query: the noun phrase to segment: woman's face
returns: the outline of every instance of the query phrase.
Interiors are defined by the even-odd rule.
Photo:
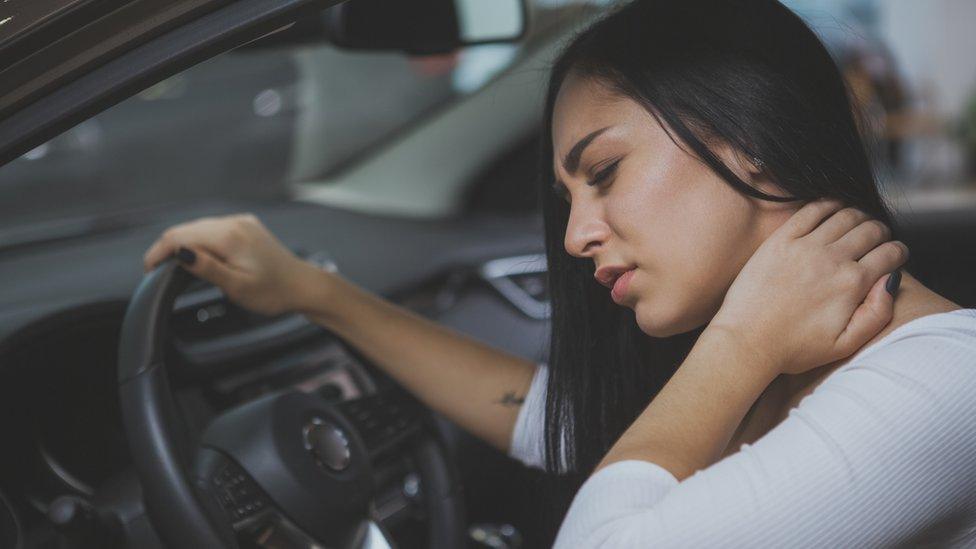
[[[738,272],[763,240],[795,211],[797,206],[754,199],[739,194],[694,155],[678,146],[654,117],[635,101],[615,94],[598,81],[570,73],[557,96],[552,127],[556,184],[565,186],[565,196],[571,205],[564,246],[572,256],[593,259],[596,270],[606,267],[634,268],[621,294],[614,299],[621,305],[633,308],[639,328],[650,336],[663,337],[686,332],[706,324],[718,310],[725,294]],[[768,181],[761,179],[758,170],[724,146],[713,149],[739,177],[763,191],[778,195],[781,191]]]

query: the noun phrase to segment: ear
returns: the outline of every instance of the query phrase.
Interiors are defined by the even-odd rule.
[[[760,188],[763,184],[769,183],[765,168],[761,159],[751,157],[744,153],[725,144],[717,148],[716,152],[723,161],[738,177],[756,188]]]
[[[761,165],[756,166],[752,169],[748,170],[749,178],[744,180],[754,188],[766,194],[777,196],[785,196],[787,193],[775,183],[774,183],[769,174]]]
[[[723,145],[717,148],[716,152],[731,170],[741,179],[752,187],[766,194],[777,196],[785,196],[786,194],[772,179],[761,158],[753,158],[742,152],[727,145]]]

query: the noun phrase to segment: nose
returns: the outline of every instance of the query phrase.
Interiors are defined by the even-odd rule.
[[[565,236],[564,246],[569,254],[579,258],[590,257],[605,243],[610,233],[608,225],[603,221],[598,203],[582,204],[580,200],[571,209]]]

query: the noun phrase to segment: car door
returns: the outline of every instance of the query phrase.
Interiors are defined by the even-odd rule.
[[[225,0],[188,0],[173,2],[141,0],[119,3],[62,0],[42,3],[6,16],[0,31],[7,31],[0,40],[0,164],[5,164],[62,132],[138,91],[201,61],[277,30],[285,29],[298,19],[336,4],[337,0],[245,0],[229,2]]]

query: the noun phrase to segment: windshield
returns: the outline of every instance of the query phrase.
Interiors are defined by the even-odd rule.
[[[116,226],[145,218],[154,209],[212,198],[261,200],[287,197],[289,182],[322,177],[356,162],[358,158],[458,98],[473,93],[520,57],[526,44],[485,44],[438,56],[413,57],[400,53],[346,51],[324,44],[269,48],[254,45],[221,55],[165,80],[69,130],[0,169],[0,247],[31,240],[52,238]],[[539,10],[544,23],[550,7]]]
[[[289,197],[291,183],[320,180],[354,166],[383,144],[393,142],[445,106],[475,93],[531,52],[534,39],[558,26],[567,37],[576,23],[564,14],[572,5],[608,3],[535,0],[529,39],[521,44],[475,46],[450,55],[420,58],[397,53],[364,53],[338,50],[327,45],[240,49],[214,58],[157,84],[38,147],[0,169],[0,247],[133,224],[147,220],[156,209],[210,199],[269,200]],[[886,184],[909,193],[919,190],[968,191],[976,174],[976,67],[967,60],[976,43],[964,22],[976,18],[976,3],[962,3],[952,17],[932,4],[881,0],[793,0],[786,2],[819,30],[834,52],[861,107],[874,121],[866,127]],[[544,81],[545,66],[538,66],[538,81]],[[527,92],[525,101],[537,100]]]

